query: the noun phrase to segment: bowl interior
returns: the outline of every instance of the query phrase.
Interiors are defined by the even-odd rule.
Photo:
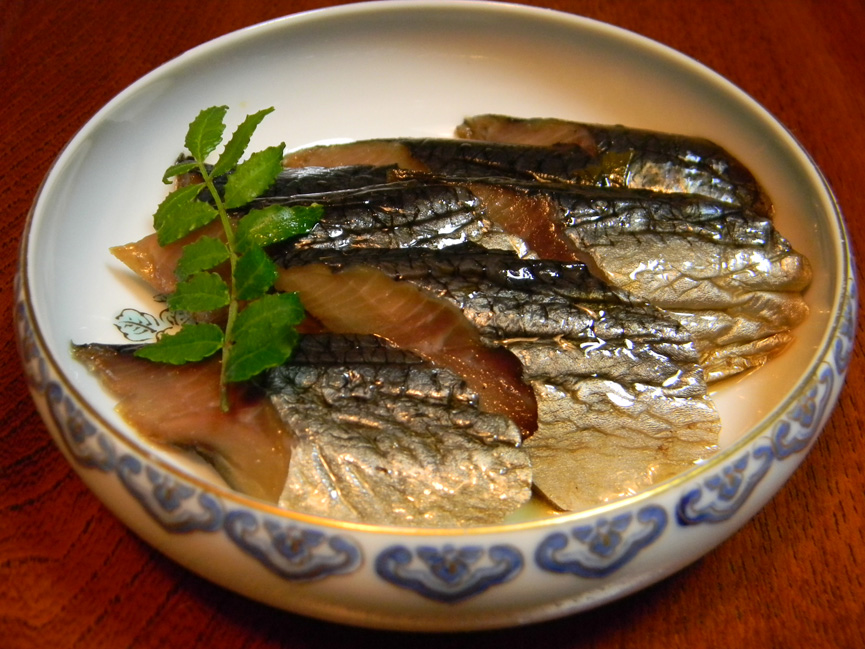
[[[728,447],[761,423],[800,384],[804,372],[816,362],[834,316],[843,269],[843,230],[831,197],[820,176],[790,135],[747,96],[698,64],[663,47],[629,33],[585,19],[495,3],[370,3],[294,16],[232,34],[195,49],[141,79],[101,110],[74,138],[51,170],[36,202],[24,251],[29,298],[43,339],[68,383],[104,418],[124,434],[135,438],[114,412],[112,402],[87,372],[69,357],[70,342],[123,342],[112,321],[125,306],[158,313],[150,291],[134,280],[108,252],[109,247],[135,240],[152,231],[151,214],[168,189],[159,181],[164,170],[181,151],[187,124],[204,106],[229,105],[230,128],[246,114],[273,105],[276,109],[255,135],[250,151],[284,140],[289,149],[317,142],[393,136],[449,136],[466,115],[489,112],[613,123],[703,136],[716,140],[748,164],[776,202],[778,228],[812,263],[816,274],[807,295],[812,314],[798,330],[794,346],[759,372],[725,383],[714,392],[723,420],[722,445]]]

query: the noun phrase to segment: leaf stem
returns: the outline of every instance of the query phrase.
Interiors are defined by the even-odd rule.
[[[226,375],[234,325],[238,311],[238,303],[236,286],[234,278],[238,257],[236,252],[234,231],[224,203],[203,161],[196,159],[199,171],[208,190],[213,198],[226,238],[226,242],[229,253],[230,275],[231,279],[228,283],[230,298],[221,354],[220,387],[220,404],[223,412],[228,412],[230,408],[228,399],[227,380]]]

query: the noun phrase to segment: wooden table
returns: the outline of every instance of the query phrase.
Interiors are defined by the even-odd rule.
[[[186,2],[101,0],[7,0],[0,4],[0,150],[4,159],[0,189],[4,311],[9,319],[3,330],[2,417],[0,453],[0,646],[10,648],[239,647],[323,647],[534,646],[546,649],[581,647],[865,647],[865,534],[863,528],[865,477],[865,376],[861,348],[857,348],[840,404],[811,454],[779,495],[738,534],[693,566],[647,590],[595,611],[525,628],[463,636],[404,635],[353,629],[302,618],[258,605],[212,585],[156,553],[115,520],[77,478],[51,442],[27,394],[11,329],[12,281],[24,219],[40,181],[67,140],[107,101],[136,79],[185,50],[226,33],[274,17],[336,3],[305,1]],[[865,244],[865,58],[861,51],[865,6],[861,0],[578,0],[534,3],[610,22],[665,43],[703,62],[751,94],[793,132],[823,170],[837,195],[858,248]]]

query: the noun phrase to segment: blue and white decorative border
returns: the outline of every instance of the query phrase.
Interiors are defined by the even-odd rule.
[[[603,578],[613,573],[629,562],[639,553],[658,539],[667,527],[668,517],[666,510],[656,505],[648,505],[634,512],[625,512],[608,518],[602,517],[590,524],[573,527],[569,536],[562,532],[556,532],[547,536],[536,549],[535,557],[539,568],[550,572],[571,574],[585,578]]]
[[[759,438],[746,449],[717,471],[690,488],[680,499],[676,508],[676,518],[679,525],[688,526],[704,523],[719,523],[731,519],[745,503],[768,472],[772,464],[810,449],[827,421],[839,395],[852,355],[856,325],[858,294],[855,278],[851,277],[837,337],[830,353],[822,362],[810,383],[802,392],[798,399],[774,425],[767,436]]]
[[[219,533],[275,575],[287,580],[305,582],[356,573],[366,561],[361,544],[349,535],[331,533],[221,501],[219,497],[153,465],[147,465],[93,423],[51,372],[34,330],[17,276],[15,321],[19,350],[34,398],[43,401],[67,451],[80,467],[113,475],[160,527],[173,534]],[[856,283],[852,277],[835,345],[808,387],[766,436],[761,436],[716,471],[688,485],[670,512],[663,505],[646,503],[574,526],[566,533],[559,529],[542,537],[534,549],[533,566],[543,573],[597,581],[614,574],[659,540],[674,522],[683,527],[729,521],[742,507],[775,463],[808,450],[819,434],[836,402],[852,353],[857,304]],[[383,582],[441,604],[456,605],[519,578],[529,566],[521,551],[512,545],[468,543],[457,546],[451,538],[437,545],[427,541],[413,547],[407,544],[391,545],[378,552],[370,564]],[[147,321],[146,327],[163,325]]]
[[[449,542],[440,548],[427,545],[420,546],[413,552],[404,545],[394,545],[380,553],[375,562],[376,573],[383,579],[392,584],[415,592],[431,600],[447,603],[456,603],[484,592],[492,587],[512,580],[520,573],[524,564],[522,553],[514,546],[499,544],[484,548],[479,545],[466,545],[458,547]]]

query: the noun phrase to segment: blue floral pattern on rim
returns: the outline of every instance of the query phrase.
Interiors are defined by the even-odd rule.
[[[660,506],[648,505],[634,513],[626,512],[609,518],[601,517],[592,523],[575,527],[571,531],[569,536],[561,532],[556,532],[547,536],[538,547],[535,554],[536,562],[541,569],[551,572],[572,574],[583,578],[603,578],[620,569],[661,536],[667,526],[668,518],[666,510]]]
[[[217,498],[150,466],[144,467],[139,459],[130,455],[122,455],[116,465],[115,471],[129,493],[138,500],[147,512],[168,531],[179,533],[202,531],[210,532],[218,530],[222,525],[224,517],[224,509],[222,504]]]
[[[376,572],[384,580],[399,587],[411,590],[431,600],[447,603],[455,603],[479,594],[494,586],[509,582],[522,570],[524,563],[522,555],[516,548],[508,545],[495,545],[486,550],[477,544],[458,547],[447,543],[442,547],[423,546],[416,548],[414,553],[404,545],[391,546],[380,554],[375,563]]]
[[[254,557],[273,572],[287,579],[297,581],[309,581],[332,575],[354,572],[361,565],[362,555],[358,546],[343,536],[331,536],[313,529],[260,518],[245,510],[234,510],[226,516],[225,532],[244,551]]]
[[[680,525],[691,525],[707,522],[720,522],[728,519],[743,506],[757,485],[767,473],[773,460],[773,452],[770,445],[761,444],[726,465],[717,473],[704,480],[701,485],[687,492],[679,501],[675,515]]]

